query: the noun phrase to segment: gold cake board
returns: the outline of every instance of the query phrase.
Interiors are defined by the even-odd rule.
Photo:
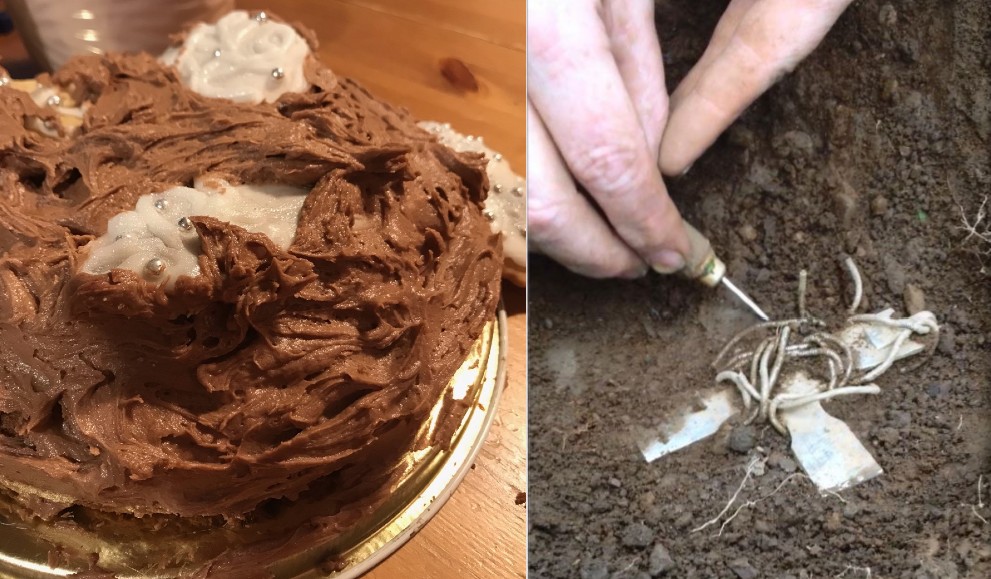
[[[389,498],[367,517],[343,533],[261,565],[278,579],[313,579],[319,577],[350,579],[362,575],[384,560],[418,532],[447,501],[469,470],[488,433],[506,380],[506,314],[501,306],[495,319],[487,323],[467,358],[450,383],[449,391],[460,394],[469,406],[448,448],[430,447],[407,456],[409,467],[389,493]],[[44,579],[69,576],[87,570],[85,553],[99,553],[99,568],[113,573],[121,579],[181,576],[195,571],[210,560],[186,561],[179,567],[167,567],[152,571],[140,563],[141,553],[153,553],[163,548],[155,539],[156,531],[149,529],[145,538],[132,544],[122,544],[88,530],[76,529],[69,531],[41,522],[23,522],[0,514],[0,579]],[[423,439],[429,438],[439,423],[439,415],[444,405],[442,400],[435,405],[430,418],[421,431]],[[206,530],[218,537],[200,535],[198,541],[222,543],[229,530]],[[56,549],[74,563],[50,565],[50,556]],[[327,560],[334,560],[333,570],[328,570]]]

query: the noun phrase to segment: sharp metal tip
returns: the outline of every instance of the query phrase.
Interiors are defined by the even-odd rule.
[[[763,321],[769,321],[770,319],[768,315],[746,294],[741,290],[726,277],[725,276],[721,278],[721,283],[732,292],[758,316]]]

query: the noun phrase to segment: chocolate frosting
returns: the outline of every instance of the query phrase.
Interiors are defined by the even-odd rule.
[[[487,185],[482,156],[456,153],[438,143],[405,112],[378,101],[354,81],[337,77],[315,61],[307,63],[308,93],[285,94],[274,104],[250,105],[202,97],[181,87],[173,71],[146,54],[77,57],[51,78],[79,103],[90,102],[81,128],[72,137],[50,138],[24,128],[31,115],[57,123],[57,117],[12,88],[0,88],[0,361],[0,478],[43,491],[52,499],[115,512],[240,516],[267,499],[296,498],[320,478],[393,457],[437,402],[497,305],[502,255],[481,209]],[[191,218],[202,241],[201,276],[180,278],[170,291],[123,269],[98,276],[79,272],[90,242],[105,231],[108,218],[132,208],[139,196],[185,185],[208,173],[238,184],[282,183],[310,188],[292,246],[282,251],[266,237],[208,217]]]

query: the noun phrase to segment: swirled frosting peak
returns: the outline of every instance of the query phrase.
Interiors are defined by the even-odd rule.
[[[192,29],[181,46],[169,49],[160,57],[164,63],[175,66],[183,83],[192,90],[204,96],[252,103],[273,102],[286,92],[304,92],[311,86],[304,76],[304,63],[310,52],[308,43],[289,25],[271,20],[262,11],[253,16],[244,11],[233,11],[213,24],[199,24]]]

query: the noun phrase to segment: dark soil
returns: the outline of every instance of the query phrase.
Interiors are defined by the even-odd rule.
[[[943,333],[930,360],[911,372],[890,371],[878,381],[882,394],[829,402],[826,410],[847,422],[885,470],[883,475],[839,494],[821,496],[806,478],[794,476],[775,495],[741,511],[718,537],[719,525],[691,533],[725,506],[753,457],[768,457],[766,472],[747,483],[737,504],[769,494],[796,469],[786,439],[765,426],[731,435],[733,424],[709,439],[647,465],[635,444],[637,433],[714,386],[711,362],[726,339],[754,319],[724,291],[699,290],[688,282],[655,276],[632,282],[583,280],[543,258],[530,260],[530,569],[532,577],[602,579],[613,577],[707,577],[991,578],[991,523],[991,470],[991,277],[962,229],[961,210],[972,218],[991,189],[991,5],[985,0],[925,2],[864,0],[851,6],[819,50],[750,109],[685,178],[670,183],[674,197],[688,219],[709,235],[732,276],[776,318],[793,317],[798,270],[809,269],[809,308],[838,321],[851,293],[837,257],[853,254],[864,276],[868,311],[894,306],[899,315],[920,299],[939,319]],[[700,54],[726,2],[680,0],[658,4],[658,23],[672,87]],[[985,483],[982,505],[977,505],[979,476]]]

